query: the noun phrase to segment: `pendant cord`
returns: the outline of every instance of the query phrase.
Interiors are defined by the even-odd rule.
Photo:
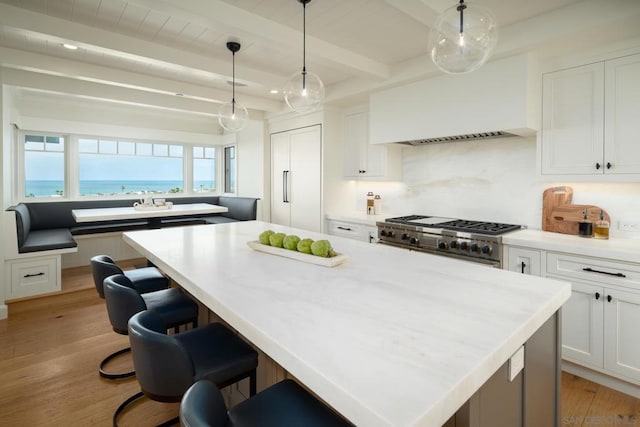
[[[232,52],[232,80],[232,113],[234,116],[235,112],[235,102],[236,104],[235,97],[235,52]]]
[[[303,68],[302,72],[303,86],[302,84],[303,90],[306,88],[306,72],[307,74],[306,67],[306,3],[303,2]]]
[[[460,13],[460,28],[459,32],[462,36],[463,32],[463,22],[464,24],[463,18],[463,14],[464,8],[465,10],[467,6],[464,4],[464,0],[460,0],[459,7],[458,5],[457,9]]]

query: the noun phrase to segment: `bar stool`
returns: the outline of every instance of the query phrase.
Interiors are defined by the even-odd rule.
[[[221,323],[215,323],[171,335],[167,335],[165,326],[156,312],[148,310],[135,314],[129,321],[128,329],[136,376],[142,391],[130,397],[117,408],[113,417],[113,425],[117,426],[118,417],[127,406],[143,396],[159,402],[180,402],[184,394],[193,383],[202,379],[211,381],[221,388],[228,386],[246,378],[250,378],[250,396],[256,393],[256,369],[258,362],[258,354],[253,348]],[[178,422],[178,418],[162,424],[168,426],[172,422]]]
[[[98,255],[91,258],[90,263],[95,287],[100,298],[105,299],[103,282],[107,277],[118,274],[124,274],[131,280],[137,290],[141,293],[166,289],[169,287],[169,281],[156,267],[148,267],[131,270],[124,272],[120,267],[116,265],[112,258],[107,255]],[[117,357],[130,351],[129,346],[110,354],[103,359],[99,365],[99,373],[101,377],[108,379],[118,379],[130,377],[135,374],[133,371],[121,373],[110,373],[106,372],[105,367],[108,363]]]
[[[328,407],[314,397],[295,382],[288,379],[275,384],[227,411],[223,397],[218,387],[210,381],[202,380],[197,382],[187,390],[181,402],[180,409],[180,421],[184,427],[295,427],[303,426],[308,427],[332,427],[353,426],[336,414]]]

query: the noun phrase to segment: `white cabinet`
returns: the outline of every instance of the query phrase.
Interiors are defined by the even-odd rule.
[[[5,267],[6,299],[12,299],[25,297],[58,291],[61,289],[61,274],[60,255],[54,255],[50,256],[34,257],[21,260],[6,260]]]
[[[371,243],[375,243],[377,240],[377,227],[362,224],[354,222],[333,220],[328,220],[328,234],[333,235],[350,238],[357,240],[365,241]]]
[[[563,358],[640,385],[640,342],[637,338],[637,328],[640,323],[640,265],[552,252],[547,254],[547,276],[570,280],[572,284],[572,297],[563,307]]]
[[[312,231],[320,232],[322,224],[321,203],[321,125],[315,125],[293,130],[271,134],[271,222]]]
[[[539,276],[541,275],[541,251],[534,249],[505,246],[505,255],[506,259],[504,265],[504,269],[524,274]]]
[[[603,287],[576,281],[571,281],[572,287],[572,296],[564,305],[562,311],[563,315],[562,330],[562,354],[565,359],[596,368],[602,368],[603,360],[603,341],[604,291]]]
[[[345,115],[344,120],[343,144],[344,148],[344,169],[343,174],[345,178],[352,179],[372,178],[397,181],[401,179],[401,170],[400,147],[384,145],[374,145],[369,143],[369,125],[367,112],[360,112]]]
[[[637,112],[640,108],[640,54],[549,73],[543,75],[543,106],[540,154],[541,175],[571,176],[576,178],[605,176],[629,179],[640,177],[640,145],[637,140],[640,129],[640,122],[637,118]]]

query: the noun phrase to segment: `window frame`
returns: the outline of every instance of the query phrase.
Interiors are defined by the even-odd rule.
[[[238,194],[238,147],[236,142],[232,144],[226,144],[222,146],[221,172],[223,177],[222,182],[223,187],[222,192],[223,195],[229,195],[234,196]],[[227,149],[233,147],[235,164],[234,167],[233,182],[235,186],[232,192],[227,191],[228,178],[227,169]]]
[[[80,187],[79,172],[80,161],[79,140],[86,139],[107,140],[140,143],[175,145],[181,146],[183,154],[182,172],[183,188],[183,193],[158,193],[158,196],[177,198],[190,196],[203,195],[217,196],[221,194],[221,184],[224,176],[220,159],[223,152],[221,144],[217,143],[196,143],[160,140],[149,140],[137,138],[121,137],[102,135],[75,134],[60,132],[18,130],[15,140],[15,169],[14,174],[16,178],[12,187],[13,199],[12,203],[26,202],[69,201],[87,200],[130,199],[136,197],[131,195],[123,194],[95,196],[81,196],[79,191]],[[57,136],[65,138],[64,163],[64,194],[60,197],[44,196],[26,197],[25,192],[25,154],[24,143],[26,135],[49,136]],[[215,190],[210,192],[198,192],[193,189],[194,176],[193,157],[193,147],[206,147],[215,149],[214,173],[216,186]]]

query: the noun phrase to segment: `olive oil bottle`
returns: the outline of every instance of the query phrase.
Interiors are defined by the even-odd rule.
[[[593,237],[596,239],[609,239],[609,234],[610,224],[604,217],[604,212],[605,211],[601,210],[599,220],[595,224]]]

